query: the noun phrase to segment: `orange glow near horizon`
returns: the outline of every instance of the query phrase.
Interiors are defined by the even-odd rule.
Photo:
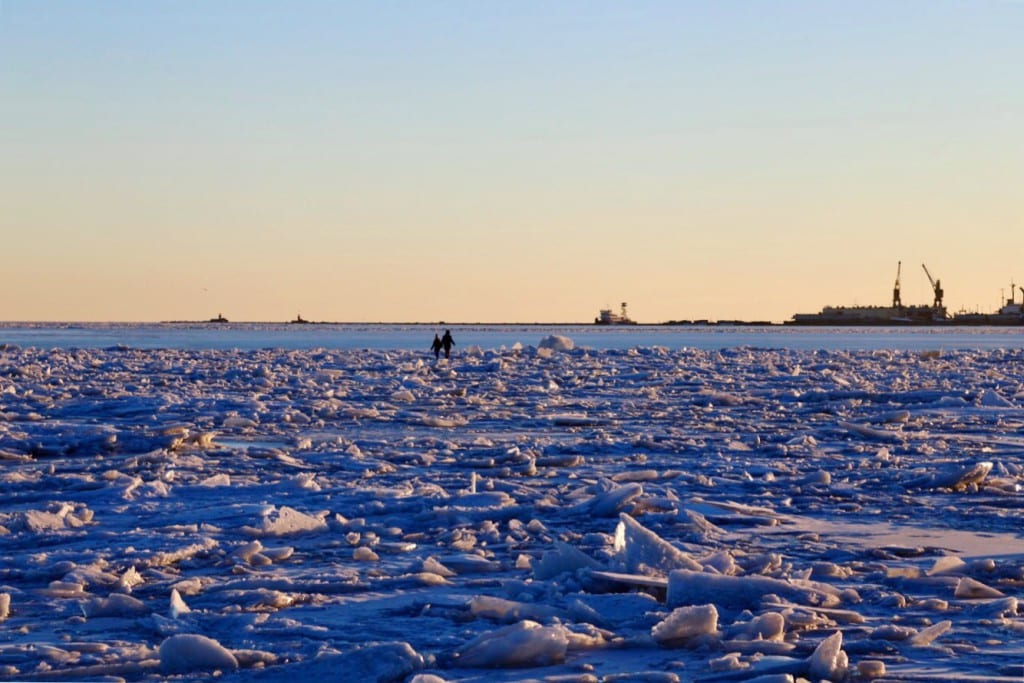
[[[1018,191],[1024,180],[1024,92],[1019,87],[1022,12],[1012,3],[937,6],[921,1],[830,6],[802,2],[760,11],[744,4],[565,5],[508,9],[472,3],[394,8],[352,5],[269,6],[7,2],[0,6],[0,56],[12,68],[1,70],[0,226],[7,258],[2,320],[79,321],[201,320],[221,313],[233,320],[286,321],[296,317],[333,321],[590,322],[602,308],[628,301],[635,320],[734,319],[779,321],[832,304],[889,304],[897,261],[904,261],[903,302],[929,303],[932,295],[921,262],[943,281],[949,310],[994,310],[1024,276],[1013,240],[1023,225]]]

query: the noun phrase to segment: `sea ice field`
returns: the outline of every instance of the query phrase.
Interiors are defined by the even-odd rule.
[[[410,349],[230,349],[50,348],[0,344],[0,680],[364,681],[418,683],[505,681],[672,683],[676,681],[1016,681],[1024,676],[1024,349],[885,350],[586,348],[563,335],[505,349],[458,345],[451,361]]]

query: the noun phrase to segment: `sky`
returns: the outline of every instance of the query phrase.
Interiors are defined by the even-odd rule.
[[[639,322],[697,319],[781,320],[828,305],[888,305],[900,261],[903,303],[931,303],[932,291],[922,264],[941,282],[949,310],[994,310],[1024,276],[1024,40],[1024,2],[972,0],[717,2],[415,2],[0,0],[0,235],[4,258],[0,321],[192,321],[222,314],[231,320],[282,321],[296,317],[326,321],[585,322],[624,301]]]

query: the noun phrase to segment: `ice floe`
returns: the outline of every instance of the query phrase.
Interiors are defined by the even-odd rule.
[[[0,346],[0,680],[124,679],[239,680],[319,679],[428,683],[498,681],[597,682],[760,681],[1021,679],[1024,629],[1024,442],[1020,351],[799,351],[779,349],[590,349],[553,335],[530,347],[464,349],[447,362],[405,350],[287,350],[49,349]]]

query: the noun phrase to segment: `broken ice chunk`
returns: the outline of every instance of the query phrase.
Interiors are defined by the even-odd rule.
[[[624,508],[633,500],[643,494],[643,486],[639,483],[631,483],[620,486],[615,485],[609,481],[605,480],[598,485],[598,489],[594,496],[574,508],[581,512],[585,512],[595,517],[606,517],[614,515]]]
[[[554,617],[564,617],[565,613],[561,610],[544,604],[530,603],[508,600],[492,596],[479,595],[472,598],[469,603],[470,612],[475,616],[494,620],[503,623],[510,623],[519,621],[523,619],[540,620],[549,620]]]
[[[549,349],[553,351],[557,351],[564,352],[573,350],[575,345],[573,340],[568,337],[560,335],[550,335],[543,338],[538,344],[538,348],[543,349]]]
[[[172,589],[170,599],[170,603],[169,614],[171,619],[178,619],[179,616],[192,612],[181,596],[177,589]]]
[[[326,531],[328,527],[325,521],[320,517],[315,517],[286,506],[275,509],[272,505],[263,518],[259,527],[244,526],[242,530],[252,536],[281,536],[309,532]]]
[[[953,555],[939,557],[930,569],[925,573],[929,576],[937,576],[953,574],[962,574],[966,568],[966,564],[960,557]]]
[[[985,389],[981,394],[978,400],[978,405],[986,407],[1013,407],[1012,403],[997,392],[993,390]]]
[[[86,616],[91,618],[98,617],[123,617],[147,614],[149,611],[143,602],[126,594],[115,593],[106,598],[92,598],[83,605],[83,610]]]
[[[937,488],[950,489],[956,491],[963,491],[973,484],[979,484],[988,476],[994,464],[989,461],[982,461],[968,467],[960,465],[953,465],[945,470],[911,480],[906,485],[912,488]]]
[[[785,581],[761,575],[729,576],[681,569],[671,572],[668,579],[667,603],[670,607],[705,603],[708,595],[714,595],[717,605],[741,609],[759,607],[765,595],[774,594],[785,598],[797,604],[830,607],[840,604],[839,591],[830,585],[811,581]]]
[[[680,646],[689,644],[699,639],[703,636],[712,637],[718,637],[718,612],[714,604],[680,607],[673,610],[665,619],[654,626],[651,632],[653,639],[661,645],[670,646]]]
[[[360,681],[406,681],[410,675],[422,669],[424,665],[424,658],[406,641],[391,641],[357,646],[334,657],[317,657],[314,662],[322,661],[324,665],[315,667],[304,676],[307,680],[316,681],[343,680]]]
[[[837,631],[821,642],[808,660],[808,673],[815,679],[841,680],[845,677],[848,666],[848,657],[842,649],[842,631]]]
[[[180,634],[169,637],[160,645],[159,652],[161,670],[165,673],[183,673],[200,670],[209,671],[220,669],[237,669],[238,662],[234,655],[215,640],[198,634]]]
[[[465,644],[456,653],[458,666],[473,668],[491,668],[544,666],[564,662],[569,640],[562,626],[543,626],[535,621],[525,620],[515,624],[482,634]]]
[[[678,549],[642,525],[629,515],[620,513],[620,521],[616,529],[615,542],[615,549],[626,572],[633,573],[652,573],[664,575],[676,569],[687,569],[698,571],[704,568],[686,553]]]
[[[730,636],[734,638],[742,638],[748,640],[759,640],[782,641],[785,634],[785,618],[781,612],[767,612],[755,617],[749,622],[737,624],[730,628]]]
[[[911,645],[920,646],[925,646],[929,645],[938,637],[951,629],[953,623],[947,619],[922,630],[910,638]]]
[[[538,580],[548,580],[566,572],[571,573],[581,568],[596,569],[601,567],[600,563],[573,546],[556,541],[554,550],[546,551],[535,565],[533,569],[534,575]]]
[[[954,597],[961,599],[992,599],[1005,597],[1005,594],[998,590],[973,579],[969,577],[961,577],[958,582],[955,589]]]

